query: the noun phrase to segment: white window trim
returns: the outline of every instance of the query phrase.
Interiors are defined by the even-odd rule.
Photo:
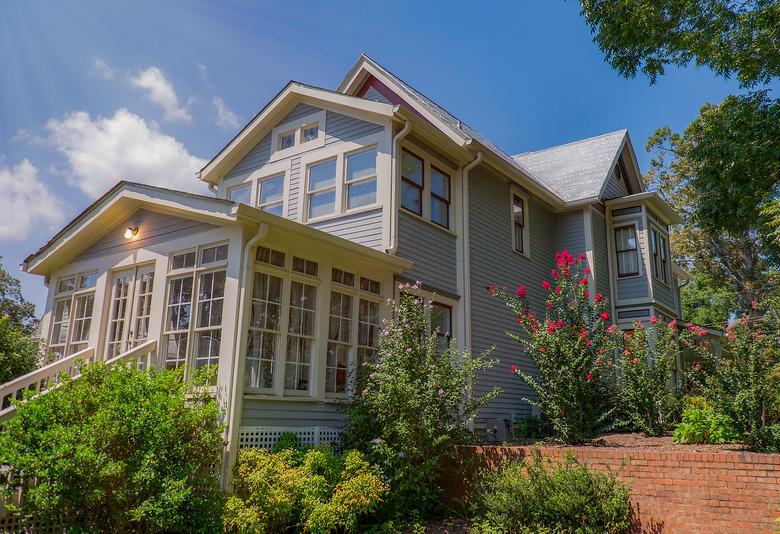
[[[510,246],[512,251],[517,254],[531,260],[531,250],[529,222],[530,218],[529,214],[530,208],[530,195],[515,187],[510,185],[509,192],[509,199],[510,235],[511,241]],[[514,199],[515,195],[523,200],[523,239],[524,251],[518,251],[515,246],[515,235],[514,206]]]
[[[663,237],[665,241],[666,267],[664,267],[666,272],[667,280],[665,281],[655,273],[655,269],[651,266],[654,280],[656,280],[661,284],[671,290],[671,259],[670,255],[671,251],[671,246],[668,233],[664,231],[656,224],[650,222],[649,229],[656,234],[656,237]],[[648,245],[651,258],[651,264],[654,264],[655,259],[652,252],[654,246],[658,245],[653,243],[652,235],[650,231],[648,231]]]
[[[94,274],[100,275],[95,269],[87,270],[57,277],[56,282],[51,286],[55,288],[52,304],[51,319],[46,340],[48,346],[62,347],[62,358],[66,357],[70,354],[72,345],[89,345],[96,325],[99,331],[102,324],[101,317],[96,317],[100,312],[96,294],[97,281],[91,288],[79,288],[80,279],[83,275]],[[89,334],[86,340],[74,341],[73,336],[75,329],[77,302],[79,298],[92,293],[93,299],[92,312],[90,318],[90,327]],[[64,343],[51,344],[52,338],[56,322],[55,318],[56,304],[61,301],[69,301],[70,305],[67,323],[67,335]],[[74,279],[74,289],[69,291],[57,292],[60,282],[72,278]],[[52,357],[48,349],[45,357],[47,361]]]
[[[326,112],[325,108],[316,112],[311,113],[291,121],[280,124],[273,128],[271,134],[271,152],[270,161],[273,161],[284,158],[315,148],[321,147],[325,146]],[[293,146],[282,150],[278,149],[279,135],[293,131],[295,136],[295,141]],[[310,126],[314,123],[318,123],[318,135],[316,139],[306,142],[302,142],[302,131],[304,127]]]
[[[233,192],[245,188],[249,190],[249,200],[250,206],[252,201],[252,196],[253,184],[250,180],[246,182],[243,182],[237,185],[226,188],[226,199],[231,201],[238,202],[232,198]]]
[[[417,145],[407,141],[403,141],[399,153],[399,161],[404,148],[413,155],[423,160],[422,215],[403,207],[400,194],[402,181],[399,162],[399,170],[397,178],[397,185],[399,193],[398,200],[398,209],[411,216],[424,221],[438,229],[456,236],[453,212],[455,205],[453,192],[457,190],[456,179],[459,173],[448,164]],[[449,176],[450,185],[449,212],[448,216],[449,226],[445,227],[435,222],[431,218],[431,166],[436,168]]]
[[[343,199],[341,199],[341,205],[343,209],[343,213],[348,214],[361,211],[370,206],[374,206],[380,202],[379,195],[379,146],[375,144],[365,146],[362,148],[349,151],[344,153],[343,158],[343,169],[342,178],[343,184],[342,189]],[[374,174],[349,181],[347,175],[348,167],[347,162],[347,158],[353,155],[368,151],[373,150],[375,154],[375,161]],[[351,208],[348,207],[349,195],[349,186],[361,184],[373,180],[375,183],[375,201],[372,203]]]
[[[610,238],[613,245],[614,254],[613,263],[615,267],[615,279],[618,281],[645,277],[644,267],[641,254],[642,244],[640,240],[640,236],[642,229],[639,222],[635,219],[620,221],[613,220],[611,234]],[[636,247],[635,252],[637,259],[638,273],[632,275],[620,276],[618,257],[618,252],[616,238],[616,230],[627,227],[633,227],[636,241]]]

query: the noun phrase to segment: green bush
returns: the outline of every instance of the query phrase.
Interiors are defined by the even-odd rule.
[[[62,524],[70,532],[213,532],[219,529],[221,502],[216,469],[220,462],[223,445],[219,409],[206,393],[195,391],[183,380],[181,371],[143,372],[130,367],[110,369],[102,364],[83,366],[81,378],[65,379],[59,387],[17,406],[17,412],[0,433],[0,464],[8,465],[12,482],[37,481],[34,485],[24,487],[24,503],[16,512],[30,520]],[[10,491],[16,489],[8,482],[3,489]]]
[[[347,446],[365,451],[369,461],[380,469],[383,479],[391,487],[382,511],[388,516],[402,516],[406,518],[424,515],[437,507],[442,490],[439,483],[444,461],[452,457],[453,448],[470,440],[469,424],[477,408],[499,392],[496,388],[483,397],[472,394],[479,374],[493,365],[492,361],[457,350],[453,342],[444,348],[441,343],[442,337],[431,331],[431,302],[421,295],[418,284],[401,284],[402,295],[393,306],[392,320],[384,325],[378,348],[379,362],[368,365],[368,372],[360,396],[345,404],[348,424],[345,439]]]
[[[0,321],[0,385],[35,370],[43,362],[43,348],[40,341],[34,334],[26,332],[23,328],[13,322],[9,316],[1,316]]]
[[[533,416],[527,416],[518,421],[515,428],[515,436],[520,439],[537,438],[543,437],[543,425],[540,418]]]
[[[685,401],[685,406],[683,410],[682,420],[674,430],[674,442],[686,444],[719,444],[735,442],[739,440],[739,433],[735,430],[733,422],[727,415],[716,413],[707,400],[701,397],[687,397]]]
[[[359,519],[375,510],[387,488],[358,451],[350,451],[342,459],[325,448],[314,448],[303,452],[286,446],[278,452],[270,453],[259,448],[241,451],[235,468],[234,495],[228,498],[223,513],[223,523],[227,532],[244,533],[273,533],[296,529],[323,534],[334,531],[353,532],[357,529]],[[295,441],[288,437],[287,444]]]
[[[629,488],[617,479],[614,474],[593,471],[586,465],[578,463],[571,455],[560,465],[544,462],[536,451],[531,459],[520,463],[509,463],[484,474],[478,484],[472,511],[476,532],[521,534],[528,533],[626,533],[631,531],[633,520]]]
[[[760,452],[780,454],[780,424],[774,424],[774,425],[757,428],[747,435],[746,442],[750,449]]]

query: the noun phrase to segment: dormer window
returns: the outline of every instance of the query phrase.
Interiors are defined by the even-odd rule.
[[[302,128],[302,142],[306,142],[313,141],[317,139],[319,134],[319,123],[313,123]]]
[[[278,141],[277,150],[284,150],[293,147],[295,144],[295,131],[289,131],[278,135]]]
[[[325,142],[324,127],[325,129],[326,114],[325,109],[290,120],[278,125],[272,129],[272,148],[271,161],[287,157],[316,148],[324,146]]]

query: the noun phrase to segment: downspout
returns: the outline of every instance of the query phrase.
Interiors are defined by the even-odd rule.
[[[237,334],[235,338],[234,362],[233,371],[229,385],[229,418],[226,432],[228,444],[227,453],[223,458],[222,481],[223,488],[228,490],[232,489],[232,470],[236,460],[238,435],[242,406],[242,398],[240,384],[240,379],[244,372],[245,359],[242,357],[241,350],[243,340],[244,325],[246,318],[251,294],[248,290],[253,257],[250,252],[262,240],[266,238],[269,230],[268,223],[260,223],[255,234],[244,246],[242,259],[243,263],[240,284],[240,294],[236,304],[237,308]]]
[[[391,162],[392,168],[390,184],[390,198],[391,198],[389,226],[389,236],[388,247],[386,252],[390,254],[395,254],[398,246],[397,233],[399,203],[397,200],[397,188],[396,184],[399,178],[398,165],[399,142],[411,131],[412,125],[410,119],[404,119],[405,123],[403,128],[393,137],[392,144],[392,153]]]
[[[470,348],[471,344],[471,297],[470,290],[471,286],[470,271],[470,247],[469,224],[469,172],[483,161],[483,154],[480,150],[474,159],[469,163],[463,167],[461,182],[461,194],[462,204],[460,212],[461,216],[462,247],[463,273],[463,293],[462,297],[464,322],[463,323],[463,330],[464,346]]]

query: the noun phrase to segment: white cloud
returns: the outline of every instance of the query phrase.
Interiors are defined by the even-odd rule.
[[[37,170],[28,159],[24,159],[15,167],[0,167],[0,189],[3,193],[0,197],[0,211],[3,215],[0,219],[0,240],[26,240],[31,227],[43,224],[51,229],[55,228],[63,222],[64,216],[64,204],[60,198],[50,193],[47,187],[38,179]]]
[[[113,80],[115,77],[115,72],[113,68],[104,60],[100,58],[96,57],[93,60],[93,67],[104,79],[109,80]]]
[[[186,107],[180,107],[176,93],[173,86],[165,77],[162,71],[156,67],[150,67],[145,70],[138,73],[137,77],[132,77],[128,80],[137,87],[147,90],[149,100],[160,106],[164,112],[164,120],[171,122],[180,121],[187,122],[191,122],[192,118]]]
[[[160,131],[157,124],[148,122],[125,109],[118,109],[112,117],[92,117],[86,112],[73,112],[61,120],[51,119],[46,124],[51,145],[66,158],[69,166],[67,173],[71,183],[92,197],[97,197],[120,180],[137,181],[170,188],[204,193],[205,189],[195,174],[207,161],[189,153],[186,147],[176,139]]]
[[[220,96],[214,96],[212,101],[217,111],[217,117],[215,121],[215,124],[225,129],[235,129],[240,126],[240,122],[236,114],[226,106],[226,105]]]

